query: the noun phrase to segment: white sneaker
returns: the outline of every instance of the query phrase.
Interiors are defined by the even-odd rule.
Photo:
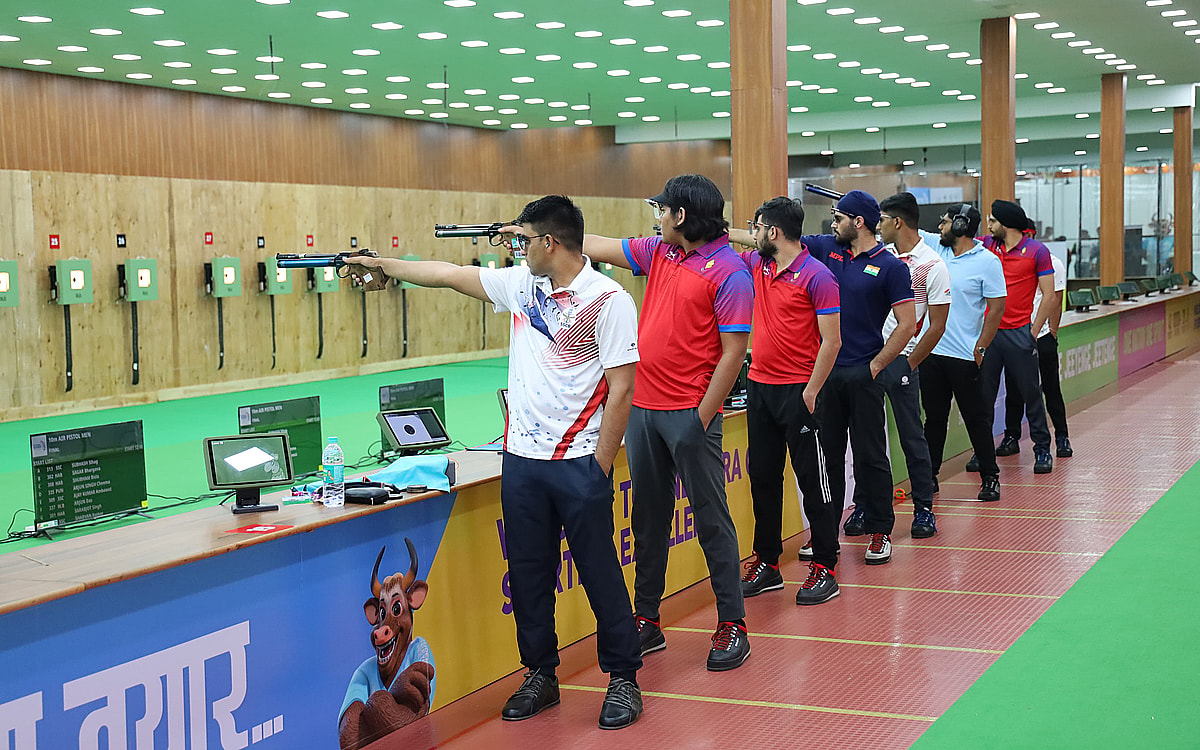
[[[889,563],[891,554],[891,546],[889,534],[876,533],[871,535],[871,539],[865,555],[865,562],[869,565],[875,565]]]

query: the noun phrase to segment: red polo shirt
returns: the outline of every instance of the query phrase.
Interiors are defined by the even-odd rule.
[[[981,239],[984,245],[1002,260],[1007,291],[1007,300],[1003,316],[999,325],[1000,329],[1015,329],[1029,325],[1033,310],[1033,301],[1041,276],[1053,275],[1053,266],[1048,248],[1039,241],[1024,236],[1011,250],[1006,250],[1004,245],[990,235]]]

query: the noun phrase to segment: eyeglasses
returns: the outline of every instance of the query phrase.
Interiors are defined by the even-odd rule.
[[[513,236],[510,242],[510,247],[513,252],[524,254],[527,250],[532,240],[550,236],[549,232],[539,235],[529,236],[518,234]]]
[[[899,217],[892,216],[886,213],[880,213],[880,221],[893,221],[898,219]]]
[[[651,207],[654,214],[654,218],[657,220],[661,220],[670,210],[668,206],[656,202],[649,199],[645,199],[646,203]]]
[[[747,220],[748,229],[752,233],[756,231],[760,228],[767,229],[775,226],[764,223],[758,222],[754,220]]]

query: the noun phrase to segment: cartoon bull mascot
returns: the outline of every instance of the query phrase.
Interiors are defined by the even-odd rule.
[[[364,613],[372,628],[370,637],[375,654],[360,665],[351,678],[339,718],[339,737],[342,750],[356,750],[426,715],[433,701],[436,684],[433,655],[427,642],[422,637],[412,638],[413,612],[424,604],[428,588],[426,582],[417,579],[418,559],[413,543],[405,538],[411,564],[407,573],[389,575],[381,584],[378,578],[379,567],[386,547],[382,548],[376,560],[371,576],[372,597],[364,603]]]

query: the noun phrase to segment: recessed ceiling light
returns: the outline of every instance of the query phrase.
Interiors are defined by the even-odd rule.
[[[1034,28],[1038,30],[1046,30],[1058,28],[1059,24],[1056,22],[1044,22],[1042,23],[1034,24]]]
[[[1047,93],[1052,94],[1056,94],[1063,93],[1067,90],[1063,87],[1055,87],[1046,90]]]
[[[446,34],[441,32],[433,31],[431,32],[422,32],[417,34],[418,37],[425,40],[439,40],[447,38]]]
[[[1193,19],[1187,19],[1173,22],[1173,27],[1181,28],[1185,27],[1189,27],[1197,25],[1197,21]]]
[[[169,39],[163,40],[155,40],[153,44],[164,47],[178,47],[185,46],[185,42],[179,40]]]
[[[656,76],[649,76],[645,77],[640,77],[638,82],[645,84],[651,84],[660,83],[662,79]]]
[[[786,80],[786,86],[791,87],[800,86],[804,83],[799,80]]]
[[[876,101],[872,103],[872,107],[878,107],[876,108],[886,107],[890,106],[891,103],[887,101]]]
[[[510,115],[517,114],[518,110],[514,108],[503,108],[498,110],[498,113],[504,115]]]
[[[160,15],[165,14],[163,10],[151,7],[130,8],[130,12],[138,15],[149,16]]]
[[[1026,79],[1030,76],[1026,73],[1018,73],[1014,75],[1014,79]]]
[[[152,74],[141,72],[132,73],[126,74],[127,78],[138,80],[143,80],[152,78]]]
[[[1116,57],[1116,55],[1112,53],[1104,53],[1106,54],[1095,55],[1095,59],[1099,60],[1103,60],[1112,59]]]
[[[912,160],[906,160],[902,161],[902,166],[912,166],[916,163]]]
[[[971,53],[962,51],[955,52],[947,53],[947,57],[951,59],[960,59],[970,57]]]
[[[879,78],[883,80],[889,80],[898,78],[900,74],[891,72],[884,73],[880,73]]]
[[[423,115],[425,110],[420,109],[405,109],[404,114],[412,116]],[[499,124],[498,120],[494,121],[491,121],[495,124]],[[489,122],[485,120],[485,125]]]
[[[510,128],[515,129],[524,129],[528,128],[528,124],[521,122],[515,122],[510,125]]]
[[[210,54],[217,56],[226,56],[233,55],[237,54],[237,50],[230,49],[226,48],[213,48],[206,51]]]
[[[585,30],[574,32],[575,36],[582,38],[594,38],[598,37],[603,36],[602,32],[594,30]]]
[[[911,43],[921,42],[928,41],[928,35],[919,34],[917,35],[910,35],[903,37],[904,41]]]
[[[350,69],[343,69],[342,72],[345,75],[357,76],[358,75],[364,75],[368,72],[363,69],[352,68]]]
[[[841,68],[851,68],[860,67],[861,63],[857,61],[842,61],[837,64]]]
[[[556,21],[548,21],[546,22],[542,22],[535,24],[538,28],[545,30],[559,29],[565,27],[564,23]]]
[[[654,4],[654,0],[624,0],[624,4],[631,7],[642,7],[649,6]]]
[[[475,0],[444,0],[444,5],[455,8],[462,8],[474,6],[476,5]]]
[[[717,97],[729,97],[731,94],[731,92],[727,90],[719,90],[710,92],[710,96]],[[803,109],[807,112],[807,107]]]
[[[177,79],[173,79],[172,84],[185,86],[188,85],[194,85],[198,82],[194,79],[182,78]]]
[[[1189,36],[1193,36],[1200,35],[1200,29],[1192,29],[1185,32],[1185,35]]]
[[[222,90],[227,92],[234,93],[238,93],[246,91],[245,87],[234,85],[222,87]]]
[[[873,96],[858,96],[854,97],[854,101],[859,103],[863,103],[873,101]]]
[[[120,30],[109,28],[97,28],[90,30],[90,33],[102,36],[114,36],[123,34]]]
[[[982,59],[978,58],[967,59],[966,63],[967,65],[976,66],[982,64]]]
[[[838,89],[834,87],[824,87],[818,89],[816,93],[823,94],[833,94],[838,92]]]
[[[405,27],[401,24],[390,21],[386,21],[372,24],[372,27],[379,30],[397,30]]]
[[[465,47],[472,48],[487,47],[489,43],[483,40],[468,40],[466,41],[460,42],[460,45]]]
[[[385,98],[391,100],[404,100],[408,98],[406,94],[400,93],[389,93],[385,94]]]
[[[931,83],[927,81],[915,81],[910,85],[913,87],[919,88],[923,87],[927,87],[931,85]]]
[[[431,82],[426,84],[426,88],[438,90],[449,88],[449,84],[442,82]]]
[[[872,17],[863,17],[854,19],[854,23],[860,25],[871,25],[881,23],[881,18],[870,16]]]
[[[1073,38],[1077,35],[1073,32],[1065,31],[1063,32],[1057,32],[1052,34],[1051,37],[1054,39],[1068,39]]]
[[[1104,64],[1111,66],[1119,66],[1124,65],[1128,62],[1125,59],[1121,58],[1106,60]]]
[[[1077,119],[1086,119],[1090,117],[1090,113],[1077,113],[1073,116]]]
[[[307,88],[322,88],[326,86],[326,83],[319,81],[304,81],[301,85]]]
[[[932,127],[936,129],[939,129],[947,127],[947,124],[943,122],[932,123]]]
[[[815,135],[815,131],[802,131],[801,134],[802,137],[811,137]]]
[[[730,63],[722,61],[716,61],[714,62],[710,62],[706,64],[708,68],[715,69],[724,69],[730,67]]]
[[[630,71],[623,69],[613,69],[606,71],[608,75],[614,77],[628,76],[630,73]]]
[[[283,99],[290,98],[291,94],[287,92],[269,92],[268,97],[276,99]]]
[[[1146,85],[1161,85],[1165,83],[1165,80],[1161,79],[1153,79],[1146,82]]]
[[[570,106],[573,111],[586,111],[590,110],[590,105],[584,104],[578,104]]]
[[[386,77],[386,81],[394,83],[403,83],[411,81],[410,77],[401,75],[395,75]]]
[[[844,7],[840,7],[825,10],[827,14],[834,16],[853,14],[854,12],[853,8]]]
[[[1148,151],[1148,147],[1144,146],[1140,146],[1135,149],[1138,152],[1143,152]]]
[[[354,87],[345,89],[345,93],[353,95],[360,95],[368,93],[367,89],[359,87]]]
[[[865,128],[865,132],[870,133],[875,133],[880,131],[880,128],[872,126],[873,127],[869,127]]]
[[[494,17],[504,20],[513,20],[523,18],[524,14],[518,11],[503,11],[499,12],[493,13]]]
[[[77,68],[77,72],[90,73],[103,73],[105,68],[94,66],[83,66]]]
[[[231,75],[237,73],[237,69],[227,68],[215,68],[210,70],[213,74],[222,75]]]
[[[911,77],[901,77],[895,79],[894,83],[902,85],[906,85],[914,82],[915,79]]]
[[[948,44],[940,43],[935,44],[926,45],[927,52],[928,51],[934,52],[946,50],[950,48]]]
[[[493,126],[500,125],[501,121],[497,119],[486,119],[481,123],[484,125]]]
[[[358,49],[352,50],[352,54],[359,56],[372,56],[379,55],[381,51],[374,49],[365,48],[363,49]]]
[[[820,60],[827,60],[836,59],[837,55],[833,53],[817,53],[813,55],[813,59]]]
[[[856,169],[861,167],[861,164],[859,163],[854,162],[849,164],[848,167],[852,169]]]
[[[662,11],[662,15],[666,17],[673,18],[692,16],[692,12],[688,10],[678,9],[676,10],[672,10]]]
[[[712,116],[715,118],[727,118],[731,116],[731,113],[726,111],[717,111],[719,112],[714,112]]]
[[[366,102],[352,102],[349,106],[355,109],[366,109],[370,108],[370,104]],[[446,116],[444,112],[441,116]],[[436,114],[432,116],[437,116]]]
[[[52,61],[40,58],[30,58],[22,61],[24,64],[38,66],[48,65],[52,64]]]
[[[891,25],[893,26],[885,26],[880,28],[879,32],[887,34],[903,32],[905,29],[901,26]]]
[[[1161,134],[1171,134],[1173,133],[1173,129],[1171,128],[1164,128],[1157,131]]]
[[[656,122],[662,119],[658,116],[654,115],[649,115],[644,117],[643,115],[642,120],[646,122]]]
[[[1100,47],[1093,47],[1082,50],[1082,53],[1092,55],[1104,52],[1104,48]]]
[[[1035,19],[1040,17],[1040,13],[1034,12],[1026,12],[1022,13],[1014,14],[1014,18],[1018,20],[1028,20]]]
[[[617,116],[621,118],[632,118],[637,116],[636,112],[628,111],[617,112]]]
[[[643,51],[649,53],[660,53],[669,51],[668,47],[660,45],[655,45],[651,46],[643,47]]]
[[[82,46],[74,45],[65,45],[57,47],[58,51],[67,52],[69,53],[86,52],[87,48]]]
[[[1089,40],[1075,40],[1068,42],[1068,46],[1073,48],[1080,47],[1087,47],[1093,43]]]
[[[876,75],[882,72],[882,69],[878,68],[862,68],[860,71],[861,74],[868,75]]]
[[[805,106],[795,106],[791,107],[789,111],[795,113],[804,113],[809,111],[809,108]]]
[[[440,119],[448,117],[450,113],[442,112],[434,112],[430,113],[430,118]],[[353,103],[349,106],[353,108],[369,108],[370,105],[366,103]]]
[[[685,89],[689,88],[689,84],[681,82],[675,82],[668,84],[667,88],[674,90]]]
[[[532,77],[526,76],[519,76],[511,78],[511,82],[518,84],[525,84],[534,83],[535,79]]]
[[[563,122],[567,120],[567,116],[563,115],[553,115],[549,117],[548,116],[548,120],[554,122]]]
[[[0,42],[13,42],[20,41],[20,37],[4,34],[0,34]]]
[[[806,44],[796,44],[787,46],[787,50],[790,52],[797,52],[810,51],[812,46]]]
[[[284,61],[282,57],[271,55],[262,56],[256,57],[256,61],[266,63],[280,63]]]
[[[813,5],[822,4],[827,0],[797,0],[798,5],[807,6]]]
[[[477,105],[473,108],[477,111],[485,112],[489,111],[493,111],[495,108],[489,105]]]
[[[28,15],[26,16],[19,16],[17,20],[29,23],[47,23],[52,22],[52,19],[48,17],[36,15]]]
[[[636,44],[636,40],[631,38],[616,38],[610,40],[610,44],[618,46],[625,46],[629,45]]]
[[[957,89],[951,89],[947,90],[943,90],[941,93],[945,96],[956,96],[962,93],[962,91]]]
[[[1029,142],[1029,138],[1025,137],[1020,137],[1015,139],[1015,143],[1020,144],[1024,144]]]
[[[1043,82],[1035,84],[1035,88],[1042,89],[1046,89],[1052,87],[1054,84],[1050,82]]]
[[[322,11],[315,13],[320,17],[327,19],[340,19],[349,17],[348,12],[333,10],[329,10],[327,11]]]
[[[824,149],[820,151],[820,154],[824,156],[832,156],[835,152],[831,149]]]
[[[701,20],[696,22],[696,25],[702,27],[718,27],[724,25],[724,21],[719,19],[709,19],[707,20]]]
[[[572,64],[574,68],[581,69],[592,69],[597,67],[597,64],[595,62],[585,61],[577,62]]]
[[[1085,138],[1090,139],[1099,139],[1099,136],[1100,137],[1098,133],[1090,133],[1086,134]]]
[[[545,100],[541,98],[534,97],[524,99],[524,103],[534,105],[544,104]]]
[[[498,51],[502,54],[509,55],[516,55],[523,54],[527,51],[523,48],[515,47],[511,47],[507,48],[502,48]]]
[[[512,101],[519,100],[521,97],[515,94],[501,94],[498,98],[504,101]]]
[[[976,96],[973,94],[962,94],[955,97],[961,101],[968,101],[975,100]]]
[[[468,103],[462,102],[450,102],[449,105],[450,108],[460,109],[464,109],[470,106]]]
[[[806,91],[816,91],[822,87],[818,84],[803,84],[800,88]]]
[[[677,55],[677,59],[681,61],[693,61],[700,60],[701,56],[697,54],[691,53],[686,54]]]
[[[711,87],[701,86],[693,87],[689,89],[691,93],[701,94],[705,94],[711,91]]]
[[[539,61],[545,62],[550,61],[557,61],[562,59],[559,55],[551,54],[544,54],[542,55],[537,55],[535,59]]]
[[[270,81],[279,80],[279,76],[275,74],[256,74],[254,79],[261,80]]]
[[[1087,154],[1086,150],[1076,150],[1074,153],[1075,156],[1082,156]]]
[[[300,67],[306,69],[323,69],[328,68],[326,64],[318,62],[307,62],[301,64]]]
[[[1162,11],[1161,16],[1165,18],[1169,18],[1181,16],[1186,15],[1187,11],[1180,9],[1174,9],[1172,10]]]
[[[114,59],[125,61],[137,61],[142,59],[140,55],[128,53],[119,54],[113,55]]]

